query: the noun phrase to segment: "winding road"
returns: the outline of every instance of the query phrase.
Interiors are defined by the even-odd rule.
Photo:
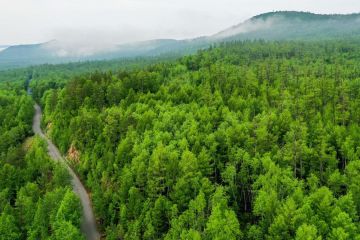
[[[83,209],[83,218],[81,222],[81,230],[85,236],[87,240],[100,240],[100,235],[97,229],[96,222],[92,209],[91,203],[89,197],[85,188],[73,170],[69,166],[64,159],[56,146],[52,142],[43,132],[40,126],[42,114],[41,107],[36,103],[34,107],[35,109],[35,113],[33,121],[33,130],[35,134],[37,134],[47,142],[49,154],[54,161],[62,162],[67,169],[71,177],[71,180],[74,192],[79,196]]]

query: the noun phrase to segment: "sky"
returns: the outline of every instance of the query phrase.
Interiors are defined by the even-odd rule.
[[[285,10],[308,11],[316,13],[349,13],[360,12],[360,0],[354,0],[234,0],[0,0],[0,45],[13,45],[45,42],[52,40],[81,42],[86,41],[100,44],[110,42],[122,43],[162,38],[184,39],[213,34],[239,23],[255,15],[276,10]]]

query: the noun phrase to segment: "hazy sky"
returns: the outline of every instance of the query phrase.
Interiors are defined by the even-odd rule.
[[[0,45],[43,42],[53,39],[76,39],[80,40],[99,39],[106,41],[126,42],[158,38],[188,38],[212,34],[243,21],[252,16],[265,12],[276,10],[294,10],[309,11],[317,13],[347,13],[360,12],[360,0],[294,0],[290,1],[280,0],[0,0]]]

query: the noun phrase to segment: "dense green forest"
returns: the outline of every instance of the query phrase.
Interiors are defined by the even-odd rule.
[[[59,240],[66,239],[70,240],[83,239],[80,230],[81,209],[79,200],[73,193],[70,186],[70,179],[64,167],[54,163],[48,156],[46,143],[38,137],[31,137],[31,129],[33,114],[33,100],[18,87],[12,91],[8,90],[0,90],[0,240],[30,239],[46,239]]]
[[[54,64],[35,65],[27,68],[7,70],[0,71],[0,89],[15,89],[19,90],[21,87],[27,89],[30,84],[31,86],[33,98],[38,102],[46,89],[63,88],[69,80],[78,75],[96,71],[116,72],[120,70],[125,70],[138,69],[156,63],[163,62],[167,62],[167,63],[175,61],[177,55],[166,55],[155,57],[146,57],[130,59],[123,59],[104,61],[96,61],[78,62],[54,65]]]
[[[40,99],[44,110],[43,126],[69,160],[90,190],[94,208],[103,231],[108,239],[360,239],[359,217],[360,209],[360,73],[360,46],[358,40],[349,41],[295,42],[266,42],[262,41],[226,43],[168,63],[161,62],[135,69],[114,71],[100,71],[73,76],[70,81],[56,81],[52,78],[31,81],[36,99]]]
[[[284,42],[249,41],[224,43],[179,59],[142,59],[126,61],[95,62],[37,66],[0,73],[0,166],[0,239],[83,239],[79,229],[81,214],[79,201],[70,188],[69,177],[65,169],[48,158],[46,143],[38,137],[32,137],[33,100],[24,91],[30,84],[33,98],[41,104],[44,112],[43,127],[58,146],[91,192],[92,203],[105,239],[299,239],[360,239],[359,215],[360,211],[360,51],[359,39],[344,41],[340,40],[304,42],[293,41]]]

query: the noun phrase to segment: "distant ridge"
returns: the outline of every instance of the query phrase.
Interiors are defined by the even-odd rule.
[[[0,70],[5,69],[47,63],[55,64],[76,61],[101,60],[138,57],[153,56],[164,54],[186,54],[191,53],[199,49],[207,47],[214,43],[227,41],[242,40],[254,40],[258,39],[271,40],[313,40],[355,38],[360,38],[360,13],[346,14],[316,14],[308,12],[286,11],[277,11],[260,14],[211,36],[185,40],[161,39],[117,45],[112,48],[106,49],[88,54],[80,54],[72,49],[66,49],[61,43],[54,40],[45,43],[39,44],[12,46],[0,52]]]
[[[348,37],[356,35],[360,36],[360,13],[346,14],[316,14],[308,12],[284,11],[276,11],[262,14],[255,16],[244,22],[231,27],[212,36],[214,38],[218,38],[230,40],[260,39],[271,40],[302,40],[325,39],[330,39],[342,37]]]
[[[257,19],[261,18],[264,19],[275,16],[281,16],[293,18],[301,18],[305,20],[326,20],[336,18],[348,19],[352,19],[354,17],[360,17],[360,13],[342,14],[318,14],[309,12],[299,11],[272,11],[274,12],[269,12],[257,15],[251,18],[252,19]]]

